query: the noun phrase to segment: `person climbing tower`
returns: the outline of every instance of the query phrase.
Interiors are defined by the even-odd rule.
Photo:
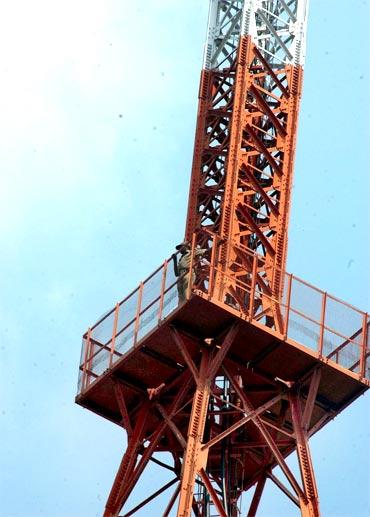
[[[173,254],[172,256],[174,263],[174,270],[175,274],[178,278],[177,286],[179,299],[179,305],[186,301],[190,277],[190,268],[192,256],[190,242],[185,241],[175,247],[179,251],[181,256],[178,261],[177,254]],[[194,253],[194,259],[196,260],[203,255],[208,250],[199,248],[195,248]],[[193,286],[196,279],[195,269],[193,264],[191,280]]]

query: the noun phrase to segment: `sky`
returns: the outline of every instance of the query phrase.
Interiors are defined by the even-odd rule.
[[[183,237],[196,117],[198,87],[208,8],[208,0],[121,2],[117,0],[1,1],[0,34],[0,176],[0,238],[2,242],[0,260],[0,440],[0,516],[5,517],[100,517],[126,442],[123,430],[74,404],[82,334],[100,315],[121,299],[166,258]],[[336,0],[311,0],[306,64],[292,202],[288,270],[364,310],[369,310],[369,127],[369,1],[356,0],[343,10]],[[369,393],[361,397],[310,441],[324,517],[364,517],[370,514]],[[268,517],[292,517],[298,515],[294,506],[272,486],[267,486],[259,514]],[[159,474],[154,469],[145,475],[144,486],[151,485]],[[161,515],[157,505],[150,515]]]

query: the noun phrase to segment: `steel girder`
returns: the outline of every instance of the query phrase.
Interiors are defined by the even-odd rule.
[[[240,251],[243,247],[258,252],[264,259],[262,264],[258,264],[258,272],[263,289],[272,299],[279,300],[283,291],[281,272],[285,268],[290,200],[297,130],[298,112],[302,86],[302,66],[304,57],[307,4],[306,0],[284,1],[231,1],[215,0],[211,2],[204,66],[201,78],[198,115],[185,238],[190,239],[194,231],[204,228],[221,238],[219,261],[230,279],[227,286],[219,286],[221,301],[226,296],[233,298],[240,307],[243,296],[237,294],[236,282],[239,278],[246,284],[252,276],[252,265],[247,256]],[[279,328],[279,317],[271,303],[263,307],[263,313],[270,325]],[[204,237],[201,247],[211,245]],[[261,312],[260,304],[256,304],[256,311]],[[227,239],[231,244],[223,244]]]
[[[142,393],[136,410],[131,412],[127,447],[106,505],[105,517],[118,517],[147,464],[151,460],[173,473],[173,477],[157,490],[150,490],[148,495],[132,509],[121,514],[126,517],[133,515],[170,487],[174,487],[163,514],[167,516],[176,503],[178,517],[209,517],[210,511],[222,516],[235,517],[239,515],[241,494],[255,486],[255,491],[247,516],[255,516],[268,478],[299,507],[304,517],[319,517],[318,497],[308,443],[308,438],[312,432],[311,417],[320,379],[320,369],[315,369],[306,373],[299,382],[293,383],[261,379],[260,394],[257,398],[250,379],[258,378],[258,374],[234,361],[229,352],[238,334],[240,326],[236,322],[215,339],[193,340],[200,345],[196,360],[188,353],[188,339],[177,326],[172,326],[173,343],[182,354],[186,368],[175,384],[155,391],[149,389]],[[285,457],[296,448],[301,480],[297,479],[286,463]],[[173,456],[173,466],[158,460],[153,454],[166,450]],[[280,467],[287,481],[288,487],[272,473],[275,464]],[[120,398],[123,418],[126,412],[122,392],[116,389],[116,395]],[[251,477],[248,473],[252,467],[255,474]],[[264,389],[265,382],[269,382],[269,390]]]

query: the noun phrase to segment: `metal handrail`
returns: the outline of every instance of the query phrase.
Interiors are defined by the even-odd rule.
[[[356,345],[359,349],[358,362],[361,372],[365,377],[365,365],[369,351],[366,340],[367,318],[367,313],[291,274],[274,266],[270,266],[273,273],[279,272],[283,278],[288,277],[287,292],[287,299],[283,301],[283,295],[279,299],[262,290],[257,280],[258,268],[266,262],[265,257],[242,245],[234,246],[251,258],[252,270],[245,273],[249,275],[248,284],[227,274],[217,260],[217,246],[224,242],[218,236],[207,230],[195,233],[192,242],[192,252],[191,271],[195,266],[195,251],[197,244],[197,237],[204,233],[212,244],[208,265],[202,267],[201,275],[192,286],[192,275],[189,274],[188,297],[192,296],[195,291],[200,291],[212,301],[213,299],[228,305],[223,299],[218,299],[214,291],[216,274],[222,282],[229,281],[237,288],[250,297],[247,306],[242,312],[242,317],[247,317],[249,321],[258,321],[262,313],[253,313],[255,301],[260,300],[268,300],[272,307],[276,307],[285,312],[282,318],[282,324],[272,330],[285,337],[289,337],[289,323],[292,312],[318,326],[320,330],[319,342],[315,345],[321,358],[324,332],[329,332],[345,340],[344,342],[329,353],[326,358],[332,360],[335,356],[339,365],[340,351],[350,344]],[[81,386],[83,391],[90,385],[90,376],[96,378],[92,371],[92,362],[99,354],[104,352],[110,354],[109,367],[124,354],[116,350],[111,350],[110,345],[131,326],[135,327],[134,331],[133,346],[137,341],[143,315],[159,302],[160,306],[154,319],[154,327],[159,325],[162,319],[162,312],[166,297],[178,282],[178,277],[166,287],[168,267],[172,256],[153,272],[136,288],[112,309],[97,321],[84,336],[84,352],[80,366],[82,378]],[[348,336],[338,329],[328,325],[324,299],[333,301],[361,316],[363,321],[362,328],[353,332]],[[296,308],[292,302],[291,295],[292,286],[300,284],[320,294],[322,305],[320,319],[316,319]],[[137,293],[136,308],[133,312],[133,317],[122,328],[118,328],[117,311],[112,322],[112,335],[105,343],[101,343],[94,339],[93,332],[116,311],[118,307],[124,311],[125,304]],[[161,271],[159,287],[153,298],[142,307],[142,296],[140,296],[148,282]],[[353,341],[356,336],[361,336],[361,342]],[[94,350],[94,343],[99,343],[99,350]],[[281,331],[276,329],[281,327]]]

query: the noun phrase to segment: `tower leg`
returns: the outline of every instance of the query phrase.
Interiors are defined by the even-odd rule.
[[[173,416],[179,408],[188,392],[190,385],[190,373],[185,372],[179,379],[181,386],[176,395],[168,407],[164,409],[167,419],[158,425],[154,433],[151,434],[149,444],[143,448],[143,439],[148,429],[147,421],[153,408],[155,401],[149,400],[143,400],[138,416],[131,435],[129,435],[127,449],[123,457],[106,505],[104,517],[117,517],[123,506],[127,500],[144,469],[154,453],[161,438]]]
[[[291,393],[289,397],[293,424],[297,447],[297,451],[301,475],[305,493],[306,495],[306,500],[300,498],[300,502],[302,517],[320,517],[318,494],[308,440],[307,432],[303,422],[300,400],[296,394]]]
[[[257,513],[257,511],[262,494],[266,481],[266,476],[262,476],[257,483],[256,487],[247,516],[248,517],[255,517]]]
[[[127,449],[123,457],[113,485],[105,507],[104,517],[115,517],[117,514],[116,503],[121,487],[131,476],[137,460],[142,439],[145,430],[145,426],[148,413],[148,404],[144,404],[140,411],[136,424],[133,431],[132,435],[128,437],[128,444]]]
[[[177,517],[190,517],[192,508],[194,493],[194,487],[196,476],[200,475],[206,488],[214,503],[217,507],[221,508],[222,504],[219,500],[215,501],[217,496],[209,486],[208,479],[205,471],[208,457],[208,448],[202,449],[202,443],[207,415],[211,389],[211,385],[226,355],[232,344],[239,329],[239,323],[234,323],[228,330],[220,347],[211,351],[208,346],[203,348],[199,370],[199,374],[193,365],[191,369],[197,385],[193,400],[192,409],[188,430],[187,444],[184,458],[181,476],[181,484],[179,502]],[[181,340],[175,331],[174,336],[181,348]],[[192,361],[187,361],[191,365]],[[184,349],[185,357],[186,360],[186,353]]]
[[[188,438],[181,478],[180,496],[177,517],[190,517],[192,509],[195,479],[198,472],[205,466],[208,456],[201,452],[201,448],[209,401],[211,380],[208,374],[208,369],[210,357],[210,353],[208,349],[203,349],[196,391],[194,396],[188,434]]]

